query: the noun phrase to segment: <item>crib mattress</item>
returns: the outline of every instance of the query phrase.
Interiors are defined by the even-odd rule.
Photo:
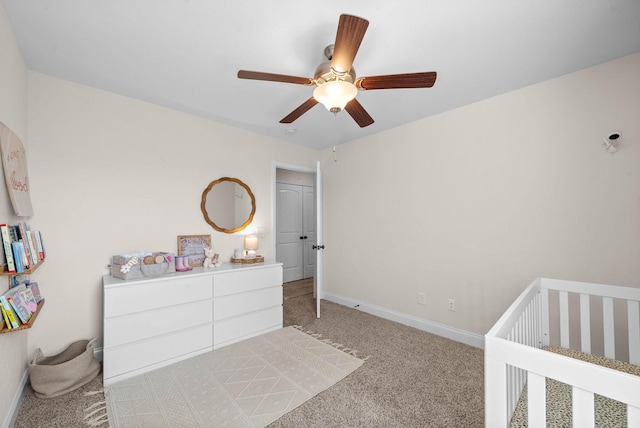
[[[547,427],[572,427],[572,397],[571,386],[554,380],[546,378],[546,397]],[[620,402],[595,394],[595,427],[627,427],[626,406]],[[569,349],[548,346],[545,350],[573,358],[634,375],[640,376],[640,366],[592,355]],[[526,384],[517,405],[510,424],[510,428],[527,428],[527,389]]]

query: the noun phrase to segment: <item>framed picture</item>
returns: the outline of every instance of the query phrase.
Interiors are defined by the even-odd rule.
[[[177,237],[178,255],[180,256],[184,255],[188,256],[189,265],[194,266],[202,266],[206,257],[205,258],[204,249],[206,246],[211,247],[211,235],[186,235]]]

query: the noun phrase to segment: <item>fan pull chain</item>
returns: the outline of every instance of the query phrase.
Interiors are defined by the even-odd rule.
[[[334,162],[337,162],[336,147],[336,145],[338,141],[338,129],[337,116],[338,112],[334,110],[334,144],[333,148]]]

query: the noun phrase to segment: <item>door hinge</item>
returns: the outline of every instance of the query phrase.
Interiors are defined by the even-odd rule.
[[[314,249],[321,250],[319,249],[323,249],[326,247],[323,245],[313,245],[312,248]]]

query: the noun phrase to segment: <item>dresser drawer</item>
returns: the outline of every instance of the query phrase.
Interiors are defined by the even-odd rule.
[[[282,286],[276,286],[248,292],[234,294],[216,298],[213,302],[213,319],[216,321],[276,306],[281,306],[283,301]]]
[[[106,349],[136,341],[153,337],[212,322],[212,299],[202,300],[202,301],[161,308],[156,310],[141,312],[105,319],[104,324],[104,345]]]
[[[283,327],[282,326],[283,314],[282,305],[264,310],[236,317],[214,322],[214,348],[230,344],[253,336],[257,334]]]
[[[191,353],[201,350],[210,350],[212,346],[212,326],[208,324],[184,330],[119,347],[104,350],[103,370],[105,379],[111,378],[122,374],[154,365]]]
[[[168,280],[144,281],[134,281],[116,287],[104,288],[104,317],[108,318],[133,313],[207,299],[212,299],[212,280],[210,276],[185,277]]]
[[[221,273],[213,277],[213,291],[214,297],[217,297],[274,286],[282,285],[283,275],[281,265],[271,266],[261,268],[256,268]]]

